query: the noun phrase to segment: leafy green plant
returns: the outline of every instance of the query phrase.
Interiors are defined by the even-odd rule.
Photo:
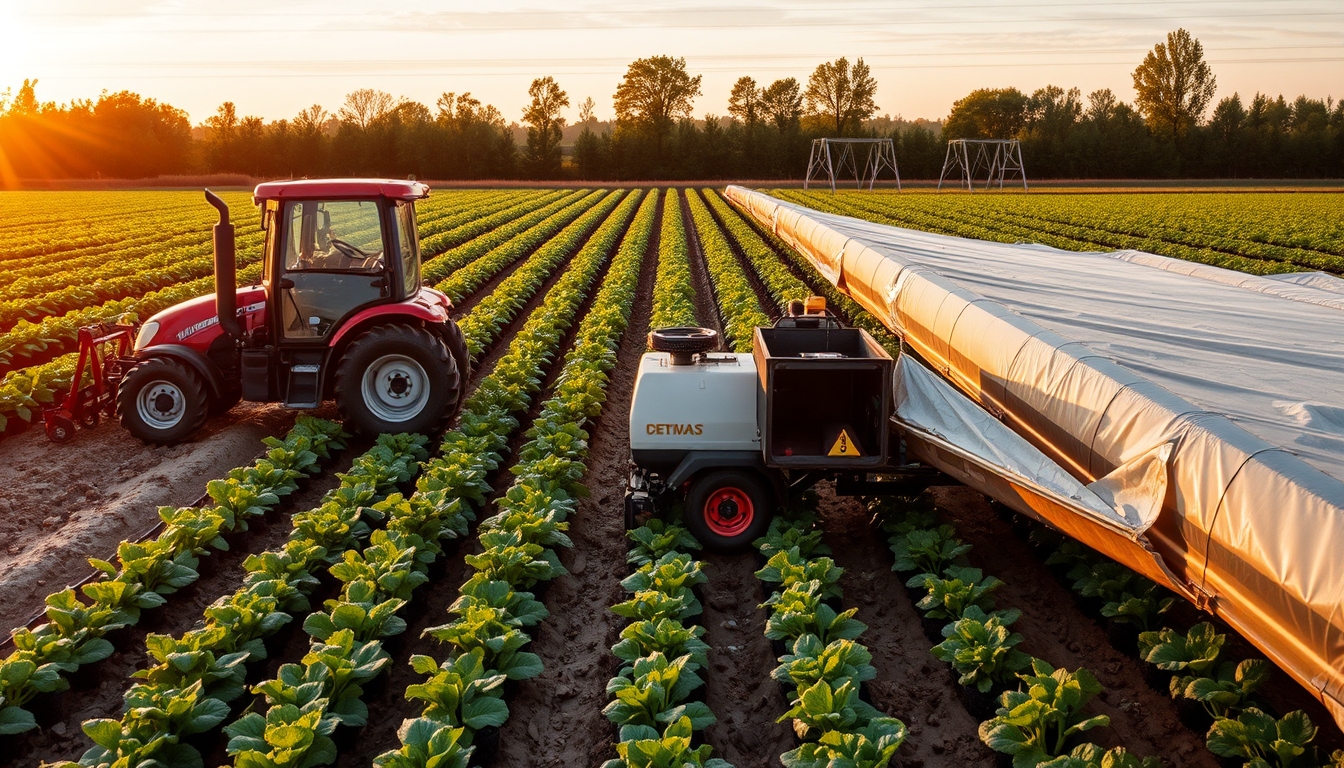
[[[854,617],[858,609],[853,608],[838,612],[823,602],[820,596],[823,590],[821,582],[808,582],[804,584],[796,584],[780,593],[776,593],[760,607],[767,607],[772,611],[767,620],[765,634],[768,639],[792,641],[806,634],[816,635],[822,642],[829,643],[838,639],[855,639],[868,627]]]
[[[685,656],[670,660],[661,653],[655,652],[649,656],[634,660],[628,673],[612,678],[605,689],[611,700],[603,710],[604,715],[619,726],[640,725],[655,727],[688,718],[694,730],[702,729],[716,721],[714,716],[704,702],[686,702],[687,698],[692,691],[703,685],[703,681],[694,671],[687,668],[689,657]]]
[[[797,584],[812,582],[820,585],[820,596],[822,600],[842,595],[839,580],[843,572],[830,557],[804,558],[798,548],[776,552],[767,562],[766,566],[756,572],[756,577],[765,583],[778,584],[785,589]]]
[[[1080,710],[1094,697],[1102,691],[1102,687],[1088,670],[1081,668],[1073,672],[1054,668],[1042,660],[1033,658],[1030,672],[1017,675],[1026,684],[1026,690],[1004,692],[1000,698],[1001,706],[993,718],[980,724],[980,739],[993,750],[1013,756],[1014,768],[1029,768],[1054,757],[1063,756],[1069,737],[1111,723],[1107,715],[1084,717]]]
[[[531,638],[513,625],[514,620],[503,610],[481,606],[470,606],[460,614],[459,618],[448,624],[427,628],[424,633],[467,653],[478,648],[484,652],[486,666],[514,680],[528,679],[542,673],[542,662],[535,654],[521,650]]]
[[[322,717],[324,700],[318,699],[303,707],[287,704],[272,707],[264,716],[252,712],[224,728],[228,736],[227,753],[234,756],[235,764],[241,768],[310,768],[335,762],[338,752],[330,737],[337,724],[337,720]]]
[[[95,744],[80,758],[81,765],[100,768],[107,766],[118,768],[122,765],[139,766],[155,760],[164,765],[198,766],[202,764],[201,756],[193,747],[179,743],[179,736],[205,732],[220,724],[229,713],[229,705],[204,695],[202,683],[197,682],[182,689],[145,685],[135,686],[127,699],[127,717],[122,721],[111,719],[93,719],[83,723],[83,730]]]
[[[803,559],[811,559],[818,556],[831,555],[831,550],[823,541],[823,531],[810,521],[789,519],[783,516],[778,516],[772,519],[765,535],[754,541],[752,545],[768,560],[779,553],[795,549]]]
[[[520,627],[535,626],[548,616],[549,612],[541,602],[535,599],[532,593],[514,591],[508,582],[494,580],[472,580],[463,586],[460,596],[449,607],[449,613],[462,614],[473,608],[485,608],[497,610],[507,617],[509,623]]]
[[[1215,721],[1207,736],[1207,747],[1216,754],[1224,757],[1245,758],[1248,768],[1293,768],[1315,764],[1312,755],[1308,753],[1310,743],[1318,731],[1303,711],[1293,711],[1278,720],[1254,707],[1247,707],[1234,719],[1220,718]]]
[[[465,556],[466,563],[477,571],[476,578],[505,581],[516,586],[530,588],[540,581],[550,580],[566,572],[553,551],[537,544],[525,543],[517,532],[495,532],[484,533],[479,537],[484,550],[481,554]]]
[[[1139,634],[1139,652],[1142,659],[1166,671],[1178,672],[1182,671],[1203,672],[1211,669],[1216,665],[1222,648],[1226,641],[1226,636],[1216,631],[1211,623],[1202,622],[1193,626],[1184,636],[1169,628]]]
[[[471,763],[474,748],[463,741],[466,732],[464,728],[447,725],[429,718],[406,719],[397,732],[402,745],[398,750],[386,752],[376,757],[373,762],[374,768],[467,768]]]
[[[690,717],[683,716],[665,726],[661,735],[655,727],[644,725],[627,725],[621,728],[620,735],[621,739],[616,746],[619,757],[605,762],[600,768],[733,768],[729,763],[721,759],[709,757],[713,748],[708,744],[693,748],[691,744],[694,729]]]
[[[1134,592],[1136,583],[1140,577],[1128,568],[1110,560],[1098,560],[1091,563],[1089,571],[1074,579],[1072,588],[1082,596],[1100,599],[1107,602],[1117,602],[1122,600],[1125,594]]]
[[[1122,747],[1106,749],[1091,743],[1085,743],[1076,747],[1067,754],[1039,763],[1036,768],[1162,768],[1163,762],[1157,757],[1140,758],[1130,753]]]
[[[1170,689],[1173,698],[1183,697],[1197,702],[1214,718],[1228,718],[1247,705],[1251,696],[1270,677],[1270,666],[1264,659],[1247,659],[1238,663],[1224,662],[1205,674],[1179,675],[1172,678]]]
[[[1158,618],[1167,612],[1174,603],[1174,596],[1164,595],[1166,591],[1147,579],[1137,579],[1130,589],[1123,591],[1118,598],[1106,602],[1101,609],[1102,615],[1122,624],[1129,624],[1135,626],[1141,631],[1147,631],[1157,622]]]
[[[922,582],[917,582],[913,579],[908,584],[913,587],[922,583],[929,593],[915,604],[930,618],[954,621],[962,617],[968,609],[975,607],[986,613],[993,610],[995,603],[992,593],[1004,583],[993,576],[985,576],[980,569],[971,567],[951,566],[943,571],[947,579],[924,574]]]
[[[687,599],[694,599],[690,593],[674,596],[655,590],[646,590],[636,593],[628,600],[611,607],[612,612],[629,619],[643,621],[660,621],[666,619],[672,619],[679,622],[697,614],[698,600],[696,606],[689,605]]]
[[[773,678],[784,683],[790,683],[800,690],[822,681],[836,685],[847,679],[856,683],[874,679],[877,670],[871,665],[872,656],[866,647],[849,639],[837,639],[825,645],[816,635],[806,634],[794,641],[791,653],[778,658],[780,663],[771,674]]]
[[[485,651],[478,648],[445,660],[440,666],[431,657],[420,655],[413,656],[410,663],[417,673],[430,676],[425,682],[408,686],[405,695],[408,700],[420,700],[426,703],[422,716],[441,724],[469,729],[459,740],[466,744],[471,743],[471,733],[486,727],[498,727],[508,720],[509,708],[502,698],[502,686],[506,679],[504,674],[494,674],[484,665]]]
[[[907,729],[899,719],[888,717],[874,717],[864,726],[845,731],[835,730],[823,733],[816,742],[803,744],[780,756],[784,768],[831,768],[835,766],[852,766],[856,768],[882,768],[888,765],[907,736]]]
[[[363,642],[399,634],[406,630],[406,621],[395,614],[405,605],[406,600],[397,598],[381,599],[382,595],[373,581],[355,581],[350,583],[341,598],[325,601],[326,612],[314,612],[305,619],[303,626],[305,632],[317,640],[328,640],[338,631],[349,630],[356,641]]]
[[[701,563],[692,559],[690,555],[677,552],[669,552],[655,561],[645,564],[621,582],[623,589],[636,594],[652,590],[674,597],[682,598],[686,607],[678,618],[683,620],[702,612],[702,607],[692,588],[708,581],[702,569]]]
[[[890,549],[895,557],[892,570],[903,573],[938,574],[970,550],[971,546],[955,538],[955,530],[949,525],[940,525],[933,528],[918,528],[893,535],[890,540]]]
[[[626,531],[626,536],[634,543],[627,555],[627,561],[637,566],[641,566],[657,560],[669,553],[681,551],[692,551],[700,549],[700,544],[684,527],[653,518],[642,526]]]
[[[813,740],[830,731],[850,731],[862,727],[882,715],[874,708],[859,698],[859,682],[845,677],[838,685],[833,686],[825,680],[820,680],[811,686],[800,689],[792,707],[777,719],[777,723],[792,719],[794,730],[800,739]]]
[[[685,626],[680,622],[670,618],[664,618],[656,621],[644,620],[634,621],[622,630],[620,641],[611,647],[612,653],[628,665],[641,658],[658,651],[669,658],[687,657],[686,668],[693,671],[706,666],[709,647],[702,639],[706,630],[701,626]]]
[[[970,606],[963,614],[961,618],[950,623],[942,630],[946,639],[931,649],[931,653],[937,658],[950,664],[959,676],[958,683],[987,694],[993,687],[1005,685],[1021,670],[1030,664],[1032,657],[1014,647],[1022,642],[1022,635],[1008,631],[1008,627],[1020,614],[1015,610],[987,614],[977,606]]]

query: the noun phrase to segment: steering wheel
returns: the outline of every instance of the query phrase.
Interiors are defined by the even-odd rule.
[[[371,255],[366,253],[357,247],[343,240],[336,238],[331,238],[329,242],[332,248],[339,252],[345,258],[353,261],[357,260],[362,261]]]

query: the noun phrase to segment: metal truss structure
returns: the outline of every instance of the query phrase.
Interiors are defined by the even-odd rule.
[[[870,192],[881,170],[889,167],[895,176],[898,190],[902,188],[892,139],[859,139],[819,138],[813,140],[804,186],[806,190],[812,178],[819,178],[824,174],[829,182],[831,191],[836,192],[836,172],[843,173],[847,167],[854,173],[857,189],[862,189],[866,180]],[[866,159],[861,170],[857,161],[858,154],[863,148],[867,149]]]
[[[944,164],[937,189],[941,190],[944,179],[952,175],[958,177],[960,187],[972,191],[980,173],[986,173],[985,190],[996,182],[1000,190],[1006,177],[1011,179],[1020,178],[1024,191],[1028,189],[1021,153],[1020,144],[1017,139],[992,139],[988,140],[957,139],[948,141]]]

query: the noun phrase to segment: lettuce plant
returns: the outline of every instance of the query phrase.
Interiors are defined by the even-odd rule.
[[[822,681],[835,685],[847,680],[857,683],[875,678],[876,670],[871,664],[872,656],[866,647],[849,639],[837,639],[825,645],[816,635],[806,634],[794,641],[791,653],[778,658],[780,663],[771,674],[773,678],[783,683],[789,683],[801,690]]]
[[[1234,719],[1220,718],[1215,721],[1207,736],[1207,747],[1215,754],[1226,757],[1246,759],[1246,765],[1255,768],[1297,768],[1315,765],[1314,755],[1309,754],[1309,746],[1318,731],[1303,711],[1292,711],[1278,720],[1254,707],[1248,707]]]
[[[665,618],[655,621],[641,620],[632,622],[621,631],[621,641],[612,646],[612,653],[628,665],[641,658],[658,651],[669,658],[687,657],[686,668],[693,671],[706,666],[709,647],[702,639],[706,631],[704,627],[696,625],[688,627],[673,619]]]
[[[692,588],[708,581],[700,563],[687,554],[670,552],[653,562],[644,565],[620,583],[627,592],[640,593],[652,590],[674,597],[682,598],[686,607],[678,618],[683,620],[702,612],[702,607]]]
[[[675,597],[656,590],[645,590],[634,594],[630,599],[612,606],[610,610],[620,616],[634,620],[645,621],[659,621],[670,618],[679,622],[697,613],[698,603],[694,606],[688,604],[687,599],[695,599],[689,592]]]
[[[449,613],[462,614],[472,607],[495,609],[507,616],[506,623],[520,627],[535,626],[550,614],[542,603],[534,598],[532,593],[515,591],[508,582],[493,580],[471,580],[462,588],[461,595],[449,607]]]
[[[484,652],[486,666],[514,680],[528,679],[541,673],[543,668],[540,658],[532,653],[520,650],[531,639],[513,625],[512,620],[504,610],[479,606],[470,606],[457,619],[448,624],[428,628],[423,632],[464,652],[479,648]]]
[[[907,735],[907,729],[899,719],[888,717],[874,717],[864,726],[848,730],[834,730],[823,733],[816,742],[802,744],[797,748],[781,755],[781,761],[784,768],[831,768],[835,766],[852,766],[856,768],[882,768],[888,765]]]
[[[797,698],[791,708],[778,718],[778,723],[792,718],[794,730],[800,739],[810,740],[830,731],[850,731],[862,727],[882,715],[876,709],[859,698],[859,683],[847,678],[834,687],[825,680],[820,680],[811,686],[799,689]]]
[[[338,721],[323,716],[324,700],[318,699],[304,707],[287,704],[272,707],[264,717],[256,713],[251,713],[225,727],[228,737],[227,752],[234,757],[236,765],[242,768],[310,768],[335,762],[339,752],[330,737]]]
[[[830,548],[822,541],[823,531],[807,522],[791,520],[784,517],[774,517],[765,535],[752,543],[767,560],[779,553],[794,549],[805,559],[831,554]]]
[[[803,584],[813,582],[820,584],[821,589],[820,596],[822,600],[842,595],[839,580],[844,570],[836,566],[831,558],[823,557],[805,559],[797,548],[788,550],[778,552],[769,558],[765,567],[755,573],[757,578],[767,583],[779,584],[786,589],[796,584]]]
[[[1008,631],[1008,627],[1021,613],[1015,610],[988,615],[977,606],[970,606],[959,620],[949,623],[943,630],[946,639],[931,649],[931,653],[937,658],[950,664],[959,675],[958,683],[986,693],[995,687],[1004,685],[1031,662],[1031,657],[1015,647],[1022,642],[1022,635]]]
[[[625,532],[633,544],[627,556],[627,561],[633,565],[640,566],[657,560],[667,554],[679,551],[692,551],[700,548],[700,544],[684,527],[653,518],[643,525]]]
[[[379,638],[397,635],[405,631],[407,622],[395,614],[406,604],[406,600],[397,598],[381,599],[383,595],[372,581],[361,581],[350,582],[342,598],[325,601],[326,612],[314,612],[305,619],[303,626],[304,631],[315,639],[325,641],[333,637],[336,632],[346,630],[351,631],[356,641],[365,642]]]
[[[376,757],[373,762],[374,768],[466,768],[470,765],[474,748],[464,742],[465,729],[444,724],[428,717],[404,720],[397,733],[402,745],[398,750],[386,752]]]
[[[1214,718],[1227,718],[1246,706],[1251,696],[1270,676],[1270,666],[1264,659],[1247,659],[1238,663],[1224,662],[1204,674],[1174,676],[1169,687],[1173,698],[1183,697],[1197,702]]]
[[[493,672],[484,665],[485,651],[478,648],[445,660],[440,666],[431,657],[420,655],[413,656],[410,663],[416,672],[429,676],[425,682],[408,686],[405,695],[408,700],[420,700],[426,703],[422,715],[440,724],[468,729],[468,733],[458,739],[464,743],[471,743],[471,733],[486,727],[500,727],[508,720],[509,708],[502,698],[502,686],[507,676]]]
[[[1169,595],[1163,596],[1166,591],[1148,579],[1138,578],[1131,586],[1114,599],[1106,601],[1101,610],[1102,615],[1118,623],[1133,625],[1141,631],[1149,631],[1161,615],[1165,614],[1174,603],[1174,597]]]
[[[475,578],[505,581],[516,586],[530,588],[540,581],[548,581],[566,573],[554,551],[536,544],[525,543],[519,533],[497,532],[482,533],[479,538],[485,550],[481,554],[465,556],[466,563],[477,571]]]
[[[767,620],[765,634],[768,639],[792,641],[805,634],[815,634],[822,642],[829,643],[837,639],[855,639],[868,627],[854,617],[858,609],[853,608],[838,612],[822,602],[820,595],[823,590],[821,583],[813,581],[794,585],[780,593],[776,593],[760,607],[770,607],[771,613]]]
[[[685,656],[670,660],[661,653],[656,652],[648,656],[635,660],[628,673],[610,679],[606,689],[607,695],[612,699],[602,711],[605,716],[619,726],[641,725],[652,727],[675,722],[688,717],[694,730],[702,729],[715,722],[715,717],[704,702],[686,702],[691,692],[703,685],[703,680],[693,671],[687,668],[689,657]]]
[[[1163,670],[1175,672],[1188,671],[1198,673],[1212,669],[1217,663],[1222,648],[1226,641],[1226,636],[1216,631],[1211,623],[1203,622],[1195,625],[1183,636],[1168,627],[1155,631],[1142,632],[1139,636],[1139,650],[1141,658]]]
[[[955,530],[949,525],[941,525],[931,528],[918,528],[890,537],[890,548],[895,557],[892,570],[900,573],[938,574],[971,549],[971,545],[963,543],[954,537]]]
[[[1080,710],[1094,697],[1102,691],[1102,687],[1088,670],[1081,668],[1073,672],[1054,668],[1042,660],[1033,658],[1030,672],[1017,675],[1026,686],[1026,690],[1006,691],[1000,697],[1001,706],[994,717],[980,724],[979,734],[982,741],[993,750],[1013,756],[1013,768],[1027,768],[1063,754],[1068,740],[1073,735],[1111,724],[1107,715],[1084,717]]]
[[[962,617],[970,607],[975,607],[986,613],[993,610],[995,602],[992,593],[1004,583],[993,576],[985,576],[979,568],[951,566],[944,570],[945,579],[924,574],[922,582],[916,582],[913,578],[908,586],[917,586],[922,583],[929,593],[917,602],[917,606],[930,618],[954,621]]]
[[[733,768],[729,763],[721,759],[709,757],[712,751],[711,745],[691,746],[694,729],[690,717],[683,716],[668,724],[660,734],[655,727],[644,725],[626,725],[621,730],[621,741],[616,744],[618,758],[606,761],[600,768]]]
[[[1085,743],[1076,747],[1066,755],[1059,756],[1038,764],[1036,768],[1161,768],[1164,764],[1161,759],[1152,756],[1140,758],[1130,753],[1122,747],[1106,749],[1091,743]]]

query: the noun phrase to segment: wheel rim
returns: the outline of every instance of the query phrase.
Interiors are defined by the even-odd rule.
[[[714,534],[726,537],[732,537],[740,534],[749,528],[754,517],[754,506],[749,495],[739,488],[728,487],[714,491],[705,502],[703,514],[707,526]]]
[[[185,398],[179,387],[172,382],[164,380],[155,380],[142,387],[136,399],[137,412],[141,420],[152,428],[161,430],[170,429],[181,422],[185,414]]]
[[[379,358],[369,365],[363,376],[361,390],[364,403],[374,416],[386,422],[397,423],[408,421],[421,413],[428,401],[430,393],[429,380],[424,368],[413,358],[398,354],[390,354]]]

